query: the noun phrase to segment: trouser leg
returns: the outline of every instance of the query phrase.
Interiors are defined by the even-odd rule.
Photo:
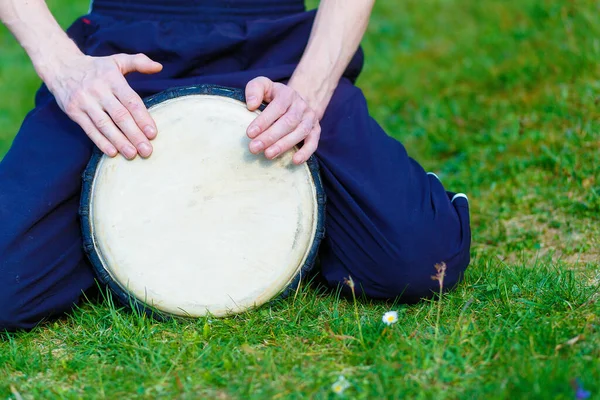
[[[30,329],[45,318],[60,314],[70,309],[78,301],[82,291],[91,287],[94,281],[93,274],[84,256],[78,216],[78,210],[81,184],[80,176],[91,155],[92,144],[80,128],[65,115],[49,95],[26,118],[9,152],[0,163],[0,330]]]
[[[359,292],[373,298],[395,298],[400,296],[403,301],[411,302],[430,295],[440,287],[430,277],[436,274],[435,264],[446,263],[445,287],[451,287],[459,281],[469,262],[470,233],[468,203],[466,197],[446,192],[441,183],[434,175],[426,173],[420,165],[408,156],[402,144],[387,135],[369,115],[366,102],[360,90],[346,81],[341,82],[322,121],[322,135],[317,153],[328,201],[327,206],[326,235],[320,250],[323,277],[331,286],[342,285],[343,290],[349,290],[343,281],[351,276]]]

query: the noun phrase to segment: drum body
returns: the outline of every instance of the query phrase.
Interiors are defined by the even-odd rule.
[[[262,305],[277,296],[295,290],[314,265],[320,241],[324,233],[324,214],[325,198],[318,171],[318,164],[314,158],[299,166],[293,164],[291,150],[272,161],[249,153],[246,128],[260,112],[247,111],[243,91],[208,85],[170,89],[146,99],[145,103],[157,125],[159,134],[153,141],[154,153],[149,159],[136,158],[130,162],[121,156],[110,158],[96,151],[83,175],[83,187],[80,211],[85,249],[99,280],[108,286],[124,304],[157,314],[198,317],[206,315],[224,316],[241,312]]]

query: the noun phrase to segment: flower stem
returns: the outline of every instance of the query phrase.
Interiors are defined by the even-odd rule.
[[[441,312],[442,301],[443,291],[443,285],[440,285],[437,315],[436,319],[435,336],[435,341],[437,342],[439,334],[439,327]]]
[[[355,291],[355,286],[351,276],[348,280],[348,285],[350,288],[352,293],[356,320],[359,332],[360,340],[360,341],[363,346],[365,345],[364,340],[361,323],[360,321],[358,307]]]

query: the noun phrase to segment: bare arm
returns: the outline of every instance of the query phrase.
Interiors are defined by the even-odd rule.
[[[60,64],[61,57],[84,56],[81,52],[60,27],[50,12],[44,0],[30,0],[26,1],[12,0],[3,0],[0,4],[0,19],[13,34],[29,56],[38,75],[45,81],[50,79],[54,71]]]
[[[338,84],[341,77],[356,51],[366,31],[375,0],[322,0],[318,10],[309,41],[304,54],[289,83],[309,104],[321,118]]]
[[[264,111],[249,127],[247,133],[252,140],[250,144],[250,151],[256,154],[264,150],[266,158],[274,158],[304,140],[302,148],[294,155],[293,161],[298,164],[305,161],[316,151],[320,135],[319,121],[323,116],[342,75],[356,51],[366,31],[375,0],[321,0],[309,41],[302,58],[287,86],[262,77],[257,78],[248,83],[246,90],[246,96],[249,109],[256,110],[262,101],[270,103]]]
[[[154,73],[161,70],[162,66],[143,55],[130,55],[120,54],[108,57],[91,57],[84,55],[60,27],[50,12],[44,0],[0,0],[0,19],[14,35],[29,56],[37,73],[46,84],[61,108],[71,119],[78,123],[94,143],[107,154],[113,156],[120,152],[128,158],[133,158],[138,153],[144,156],[149,156],[153,150],[148,140],[156,136],[156,127],[139,96],[130,88],[123,76],[130,72]]]

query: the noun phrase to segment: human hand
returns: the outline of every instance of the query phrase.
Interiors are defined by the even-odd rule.
[[[152,75],[162,70],[162,65],[141,54],[133,55],[121,54],[105,57],[92,57],[80,54],[60,59],[60,65],[48,69],[44,80],[62,110],[75,122],[79,125],[102,152],[109,156],[113,157],[120,153],[128,159],[133,159],[138,153],[143,157],[149,157],[153,150],[149,140],[156,137],[157,129],[155,124],[139,95],[133,91],[123,76],[133,71]]]
[[[269,159],[273,159],[289,150],[304,140],[303,146],[293,155],[293,163],[298,164],[305,162],[317,149],[321,131],[317,114],[309,105],[293,88],[281,83],[274,82],[265,77],[257,77],[249,82],[246,87],[246,99],[248,110],[253,111],[258,109],[263,101],[269,104],[265,109],[248,127],[247,134],[250,139],[249,149],[254,155],[264,151],[265,157]]]

